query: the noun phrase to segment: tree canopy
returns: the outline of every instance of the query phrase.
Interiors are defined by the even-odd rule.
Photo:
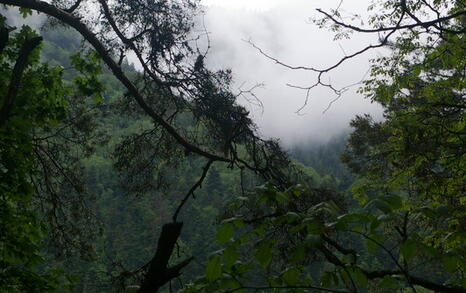
[[[319,202],[309,206],[294,205],[301,198],[314,198],[305,187],[296,186],[284,192],[267,185],[233,203],[234,217],[226,220],[219,230],[218,238],[225,248],[213,255],[207,267],[205,277],[191,287],[187,292],[216,292],[277,291],[305,292],[309,291],[352,292],[367,290],[374,292],[392,292],[403,289],[420,292],[425,289],[441,292],[464,292],[466,285],[463,273],[465,269],[465,215],[464,211],[465,169],[465,111],[464,84],[465,80],[464,3],[451,1],[416,2],[400,1],[384,1],[371,7],[378,12],[369,20],[373,27],[367,29],[345,23],[338,10],[328,13],[320,10],[325,16],[321,24],[328,22],[344,37],[353,32],[381,33],[381,44],[369,46],[355,53],[356,55],[377,47],[388,47],[391,55],[373,60],[371,75],[360,91],[373,101],[381,104],[384,109],[384,120],[375,122],[369,115],[356,117],[351,124],[355,131],[350,136],[343,160],[358,177],[351,191],[359,206],[342,209],[335,200]],[[321,76],[335,67],[325,69],[299,68],[318,72],[318,82],[309,89],[321,83]],[[339,61],[336,66],[351,59],[351,55]],[[294,68],[278,61],[281,65]]]
[[[136,199],[173,188],[179,195],[168,216],[163,216],[158,240],[141,267],[112,276],[124,291],[128,280],[137,281],[137,292],[155,292],[162,290],[191,265],[196,255],[179,254],[189,203],[204,183],[209,192],[233,191],[225,187],[215,188],[225,180],[216,168],[235,169],[239,188],[220,201],[229,201],[215,237],[220,249],[211,254],[201,277],[183,288],[184,292],[405,292],[466,292],[466,246],[465,184],[466,180],[465,55],[464,38],[466,13],[464,1],[377,1],[369,8],[375,11],[368,28],[346,23],[341,11],[319,11],[324,17],[319,23],[337,31],[339,37],[349,37],[353,33],[380,33],[380,43],[368,46],[323,69],[298,67],[318,73],[318,79],[307,91],[319,85],[332,88],[338,96],[342,91],[322,81],[323,76],[353,57],[375,48],[388,48],[390,54],[373,60],[370,77],[359,91],[384,108],[384,120],[375,122],[369,115],[355,117],[350,126],[354,128],[342,158],[356,178],[348,190],[335,190],[332,179],[318,185],[308,170],[292,161],[275,140],[262,140],[246,108],[237,103],[238,95],[231,90],[232,75],[229,70],[211,71],[203,65],[210,47],[207,31],[196,35],[194,16],[201,13],[196,0],[70,1],[0,0],[1,4],[17,6],[25,16],[36,10],[50,17],[49,26],[72,27],[84,39],[79,53],[71,56],[72,73],[65,80],[63,67],[51,66],[39,60],[41,38],[28,27],[16,30],[0,19],[0,86],[2,90],[0,115],[1,171],[1,289],[7,291],[42,292],[64,289],[73,278],[47,266],[40,245],[45,239],[53,253],[79,254],[82,259],[91,260],[96,249],[90,240],[96,235],[91,196],[85,186],[85,160],[102,150],[103,143],[114,147],[110,154],[100,155],[101,160],[111,158],[121,181],[115,188]],[[118,81],[122,94],[117,98],[107,98],[105,84]],[[98,181],[105,180],[101,170],[94,168],[95,178],[89,180],[94,189],[103,189]],[[142,68],[139,72],[125,63],[129,54],[136,56]],[[107,212],[118,227],[127,228],[118,215]],[[198,178],[188,181],[185,170],[195,170]],[[108,139],[103,133],[110,129],[119,136]],[[143,220],[129,211],[128,221]],[[100,166],[95,156],[86,167]],[[119,128],[115,125],[132,125],[133,129]],[[103,74],[112,76],[105,81],[98,77]],[[261,52],[281,65],[291,67]]]

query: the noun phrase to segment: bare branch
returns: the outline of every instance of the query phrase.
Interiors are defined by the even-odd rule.
[[[149,106],[142,95],[135,86],[125,74],[109,53],[107,49],[79,18],[72,15],[67,12],[45,2],[36,0],[1,0],[0,3],[8,5],[12,5],[32,9],[46,14],[51,16],[76,29],[92,46],[98,53],[102,59],[119,81],[126,87],[128,91],[134,98],[141,108],[158,124],[162,127],[181,145],[189,151],[214,161],[219,161],[230,162],[229,159],[213,154],[203,150],[187,141],[173,126],[166,121]]]
[[[316,286],[309,285],[305,286],[301,286],[243,286],[233,289],[226,291],[223,292],[226,293],[231,293],[242,290],[247,289],[255,290],[256,292],[260,290],[268,290],[270,291],[278,289],[310,289],[317,290],[323,292],[345,293],[350,293],[350,291],[342,290],[327,288]]]
[[[143,293],[151,293],[156,292],[164,285],[171,280],[179,276],[181,269],[190,263],[193,258],[189,258],[172,267],[168,267],[168,263],[176,243],[180,235],[183,223],[175,223],[177,222],[165,224],[162,228],[162,232],[158,240],[157,250],[154,257],[151,261],[147,272],[145,276],[140,289],[138,292]]]
[[[20,49],[19,55],[17,59],[11,75],[11,79],[8,88],[2,107],[0,110],[0,127],[4,124],[8,118],[12,109],[13,103],[18,93],[23,73],[26,68],[28,64],[27,62],[30,55],[35,48],[41,43],[42,39],[41,37],[36,37],[34,38],[27,39]]]
[[[442,17],[432,20],[423,22],[415,17],[416,23],[402,25],[399,23],[395,26],[375,28],[363,28],[349,24],[340,21],[330,14],[321,9],[315,9],[319,12],[324,15],[338,25],[358,32],[367,33],[377,33],[396,30],[411,29],[418,27],[423,27],[425,28],[436,25],[461,16],[466,15],[466,10],[459,11],[447,16]],[[454,33],[464,33],[466,30],[464,29],[460,31]],[[409,11],[403,10],[404,13]]]
[[[2,53],[8,42],[9,38],[9,32],[7,28],[6,27],[2,27],[0,30],[0,53]]]
[[[458,287],[451,286],[447,286],[442,284],[435,283],[425,279],[416,277],[411,275],[403,269],[391,252],[383,245],[379,242],[359,232],[350,231],[361,235],[367,239],[373,242],[387,252],[390,256],[395,262],[400,269],[401,270],[392,270],[370,271],[357,266],[366,276],[369,279],[375,279],[382,278],[386,276],[397,276],[401,275],[405,277],[407,282],[412,286],[417,285],[423,287],[427,289],[432,290],[439,292],[452,293],[466,293],[466,289]],[[338,266],[345,267],[345,264],[335,255],[328,249],[322,245],[317,248],[324,254],[324,255],[327,260],[331,263]],[[352,251],[342,247],[338,243],[329,243],[333,246],[339,251],[344,254],[353,253]],[[326,241],[329,239],[323,239]],[[336,244],[337,246],[332,245]]]
[[[78,8],[82,1],[83,0],[77,0],[71,7],[65,10],[67,12],[71,14],[72,13]]]
[[[209,160],[205,166],[204,166],[202,175],[201,176],[198,181],[194,184],[185,196],[177,208],[173,216],[173,222],[176,222],[177,220],[178,215],[182,208],[185,204],[189,198],[190,196],[194,196],[194,191],[201,186],[206,177],[207,174],[211,166],[214,161],[213,160]]]

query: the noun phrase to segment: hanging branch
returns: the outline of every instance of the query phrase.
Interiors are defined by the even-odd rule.
[[[115,77],[123,84],[139,105],[154,121],[162,127],[181,145],[188,151],[212,160],[217,161],[230,162],[229,159],[213,154],[203,150],[187,141],[173,126],[166,121],[149,106],[142,95],[122,70],[122,68],[115,62],[107,49],[99,40],[94,33],[90,31],[88,27],[77,17],[44,1],[30,0],[1,0],[0,3],[8,5],[12,5],[35,10],[51,16],[76,29],[91,45],[97,52],[104,62],[110,69]]]
[[[187,193],[178,206],[173,216],[173,222],[176,223],[178,215],[185,204],[190,197],[193,196],[194,198],[194,193],[196,189],[201,187],[202,184],[205,179],[208,172],[211,166],[214,161],[213,160],[209,160],[205,166],[204,166],[202,174],[198,181],[195,183]]]
[[[0,110],[0,126],[4,126],[3,125],[9,117],[13,106],[14,101],[18,93],[24,71],[26,68],[28,63],[28,59],[33,50],[39,46],[42,41],[42,37],[35,37],[26,40],[22,46],[20,50],[19,54],[12,72],[11,78],[7,93],[5,97],[4,102]],[[3,39],[8,39],[8,36],[3,33],[1,37]]]
[[[168,223],[163,226],[161,234],[158,241],[157,250],[153,258],[150,263],[149,268],[145,275],[141,286],[138,292],[141,293],[150,293],[157,292],[160,288],[171,280],[179,276],[180,274],[180,270],[189,264],[193,258],[189,258],[172,267],[168,267],[168,263],[176,243],[181,233],[183,223]]]
[[[299,66],[289,64],[270,55],[250,40],[245,41],[262,55],[276,64],[291,70],[298,70],[311,71],[317,73],[316,81],[312,84],[308,86],[299,86],[288,83],[287,86],[305,91],[305,97],[303,105],[295,111],[298,115],[308,105],[312,89],[319,87],[323,87],[328,89],[333,92],[336,96],[328,105],[324,113],[330,108],[333,103],[340,99],[343,94],[351,87],[360,83],[354,84],[340,88],[337,88],[329,82],[323,82],[323,75],[339,67],[344,63],[371,50],[384,47],[388,45],[391,37],[397,32],[405,30],[412,30],[418,28],[423,28],[427,30],[432,27],[436,29],[441,34],[445,33],[456,34],[465,34],[466,28],[456,30],[443,27],[442,24],[466,16],[466,10],[461,10],[445,16],[440,16],[440,12],[430,5],[426,4],[429,8],[436,13],[437,17],[431,20],[425,21],[420,20],[406,5],[406,0],[401,0],[398,6],[401,12],[399,17],[395,25],[375,28],[365,28],[346,23],[337,18],[336,14],[332,14],[321,9],[315,9],[339,27],[362,33],[378,33],[376,34],[386,33],[377,44],[369,45],[349,55],[345,53],[345,56],[332,65],[324,68],[320,68],[297,65]],[[401,24],[407,15],[415,23],[405,24]],[[340,3],[335,11],[342,5],[342,0]]]

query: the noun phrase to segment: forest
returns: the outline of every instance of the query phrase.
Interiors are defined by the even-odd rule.
[[[349,18],[339,6],[327,11],[319,9],[315,23],[337,39],[348,39],[357,34],[378,35],[378,41],[335,60],[326,68],[291,65],[251,43],[256,53],[280,67],[314,73],[316,78],[300,89],[308,93],[319,86],[339,97],[346,91],[327,81],[334,70],[379,47],[389,53],[375,56],[357,93],[382,107],[383,120],[365,114],[354,116],[347,131],[322,144],[307,143],[285,149],[278,139],[265,138],[239,96],[254,93],[233,91],[234,73],[229,69],[212,70],[206,65],[210,47],[207,32],[196,29],[203,4],[195,0],[0,0],[0,292],[152,293],[191,292],[267,292],[408,293],[466,292],[466,3],[462,0],[397,0],[371,1],[368,19]],[[38,16],[44,17],[40,27],[13,24]]]

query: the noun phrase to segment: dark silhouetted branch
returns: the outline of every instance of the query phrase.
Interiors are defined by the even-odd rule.
[[[226,293],[231,293],[242,290],[246,289],[255,290],[256,292],[260,290],[271,290],[282,289],[284,290],[289,289],[289,290],[296,289],[310,289],[317,290],[323,292],[345,293],[350,293],[350,291],[334,289],[308,285],[309,286],[301,286],[243,286],[233,289],[226,291],[223,292]]]
[[[75,11],[79,6],[81,4],[82,0],[77,0],[71,7],[65,10],[66,12],[71,13]]]
[[[185,196],[177,208],[173,216],[173,221],[176,222],[177,220],[178,215],[182,208],[189,198],[189,197],[194,195],[194,191],[201,186],[206,177],[207,174],[211,166],[214,161],[213,160],[209,160],[205,166],[204,166],[202,175],[201,176],[198,181],[194,184]]]
[[[180,274],[180,270],[190,263],[193,258],[189,258],[172,267],[168,267],[168,263],[173,252],[173,250],[181,232],[183,224],[181,223],[168,223],[163,226],[161,234],[158,240],[157,249],[155,255],[151,261],[147,272],[144,277],[142,284],[139,290],[139,293],[152,293],[157,292],[160,288],[171,280],[179,276]]]
[[[38,47],[42,40],[42,37],[36,37],[27,39],[21,48],[19,54],[12,72],[10,83],[1,109],[0,110],[0,127],[5,123],[9,116],[15,99],[18,93],[23,73],[26,68],[28,64],[28,59],[33,50]],[[2,35],[2,40],[4,37]]]
[[[230,162],[229,159],[213,154],[203,150],[187,141],[173,126],[166,121],[150,107],[136,87],[125,74],[120,66],[115,62],[105,46],[101,43],[94,33],[90,31],[86,25],[77,17],[44,1],[32,0],[0,0],[1,4],[17,6],[34,10],[44,13],[61,21],[77,30],[91,45],[97,52],[107,66],[109,67],[113,74],[126,88],[146,114],[148,114],[154,121],[162,127],[182,146],[188,151],[199,155],[214,161],[219,161]]]
[[[386,276],[404,276],[409,285],[413,286],[414,285],[420,286],[430,290],[433,290],[438,292],[453,293],[466,293],[466,288],[462,288],[453,286],[448,286],[441,284],[435,283],[431,281],[421,278],[413,276],[406,271],[399,263],[393,255],[387,248],[377,241],[371,238],[366,236],[365,238],[373,242],[387,252],[391,258],[395,261],[396,265],[401,269],[397,270],[392,270],[370,271],[357,266],[365,275],[369,279],[375,279],[382,278]],[[340,267],[345,268],[346,266],[338,257],[327,248],[323,245],[318,246],[319,251],[323,254],[327,261],[335,265]],[[341,252],[344,251],[349,252],[349,250],[343,249],[344,250],[336,249]],[[358,232],[357,234],[364,236],[363,234]]]
[[[399,23],[395,26],[375,28],[363,28],[342,22],[340,21],[330,14],[326,12],[321,9],[317,9],[317,11],[324,15],[338,25],[358,32],[367,33],[377,33],[396,30],[408,29],[412,29],[418,27],[424,27],[424,28],[436,25],[461,16],[466,15],[466,11],[464,10],[453,13],[450,15],[442,17],[432,20],[423,22],[415,17],[416,23],[402,25]],[[459,33],[464,32],[464,30],[456,32]],[[403,10],[403,12],[408,12],[407,10]]]
[[[9,32],[7,28],[6,27],[2,27],[0,30],[0,54],[2,53],[8,42],[9,38]]]

